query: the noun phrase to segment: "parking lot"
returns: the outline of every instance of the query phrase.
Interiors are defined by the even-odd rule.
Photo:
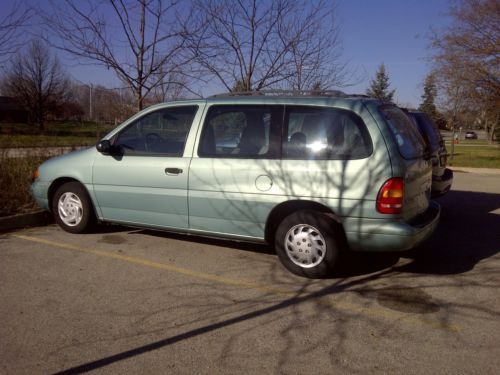
[[[0,234],[0,373],[77,373],[93,370],[99,373],[300,373],[462,373],[495,374],[500,370],[500,174],[481,174],[456,171],[453,190],[439,201],[442,206],[441,223],[433,237],[419,249],[408,254],[355,254],[343,260],[341,270],[330,279],[312,280],[296,277],[284,269],[270,249],[262,245],[246,244],[111,226],[104,227],[97,233],[72,236],[53,225]]]

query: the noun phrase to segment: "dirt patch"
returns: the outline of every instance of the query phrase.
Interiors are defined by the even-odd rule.
[[[430,295],[419,288],[411,288],[400,286],[393,286],[383,289],[377,290],[377,300],[379,304],[387,308],[403,312],[424,314],[437,312],[440,308]]]
[[[98,242],[102,243],[111,244],[122,244],[126,242],[126,239],[119,235],[104,235]]]

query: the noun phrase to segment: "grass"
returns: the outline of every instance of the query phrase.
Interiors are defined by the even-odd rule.
[[[45,131],[43,135],[38,134],[38,130],[35,125],[19,123],[0,123],[0,148],[19,147],[38,147],[83,146],[95,144],[100,137],[106,134],[115,127],[112,125],[106,125],[89,122],[70,122],[59,121],[47,123]]]
[[[457,144],[454,148],[453,159],[450,154],[448,158],[448,164],[455,167],[487,168],[500,168],[500,147],[496,146],[470,146]],[[447,148],[448,152],[451,153],[451,144]]]
[[[0,134],[0,148],[36,147],[51,147],[74,146],[85,146],[97,143],[98,138],[94,136],[95,137],[76,136],[78,135],[68,136],[33,135],[10,135]]]
[[[108,124],[104,125],[99,123],[86,121],[82,122],[76,121],[52,121],[46,123],[44,134],[51,135],[77,135],[84,134],[88,136],[92,136],[99,132],[102,133],[107,132],[116,126]],[[0,123],[0,134],[37,134],[38,130],[37,126],[33,124],[21,123]]]
[[[0,217],[20,213],[32,211],[36,209],[36,205],[32,198],[29,190],[32,178],[35,168],[45,160],[49,158],[49,156],[32,155],[25,157],[10,158],[0,154]]]
[[[457,145],[479,145],[477,146],[484,145],[490,145],[490,143],[486,140],[460,140],[459,144]],[[450,147],[451,145],[451,141],[447,141],[446,143],[447,147]],[[496,142],[491,145],[497,145],[497,143]]]

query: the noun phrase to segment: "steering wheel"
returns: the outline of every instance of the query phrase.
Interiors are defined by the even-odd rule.
[[[159,134],[155,133],[147,133],[145,137],[145,147],[147,151],[148,151],[165,142],[164,141],[164,140]]]

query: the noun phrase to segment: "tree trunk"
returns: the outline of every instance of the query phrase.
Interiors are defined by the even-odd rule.
[[[37,117],[36,121],[37,119],[38,130],[40,134],[43,134],[45,130],[44,121],[43,115],[41,110],[39,109],[36,116]]]
[[[499,116],[497,115],[494,120],[491,126],[490,131],[488,135],[488,139],[490,144],[492,144],[494,140],[495,130],[498,122]]]
[[[41,88],[41,84],[39,81],[38,86],[39,84],[39,89],[36,108],[36,119],[38,126],[39,133],[42,134],[44,133],[44,115],[43,117],[44,111],[44,104],[42,96]]]
[[[137,109],[139,111],[141,111],[144,107],[144,99],[142,93],[142,87],[140,86],[138,86],[136,90]]]

